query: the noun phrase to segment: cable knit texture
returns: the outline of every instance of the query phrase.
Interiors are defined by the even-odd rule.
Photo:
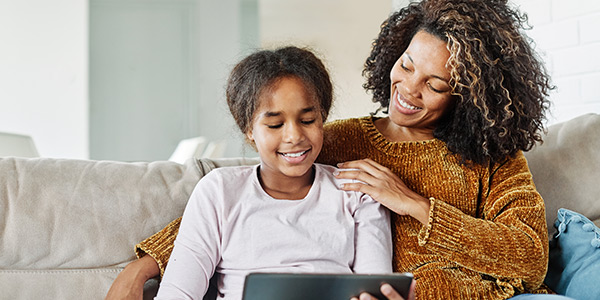
[[[548,291],[541,285],[546,274],[548,258],[548,241],[543,200],[536,190],[525,158],[522,153],[492,166],[462,165],[457,157],[449,152],[444,142],[436,139],[416,142],[390,142],[375,128],[373,116],[335,121],[325,125],[324,146],[318,161],[327,164],[366,158],[370,158],[388,168],[400,177],[408,187],[431,201],[428,226],[424,226],[412,217],[392,215],[392,227],[395,247],[393,260],[395,272],[413,272],[417,283],[417,299],[506,299],[523,292],[538,293]],[[138,255],[149,254],[158,261],[162,273],[168,260],[179,224],[177,219],[164,229],[137,246]]]

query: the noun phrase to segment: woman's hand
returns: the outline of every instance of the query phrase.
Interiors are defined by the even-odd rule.
[[[415,283],[414,279],[411,284],[409,292],[408,299],[405,299],[394,290],[393,287],[388,284],[383,284],[380,288],[381,293],[389,300],[415,300]],[[354,297],[350,300],[378,300],[371,295],[367,293],[362,293],[358,298]]]
[[[367,159],[353,161],[337,164],[342,170],[333,174],[338,178],[342,178],[358,180],[359,182],[344,184],[340,189],[361,192],[369,195],[374,199],[394,212],[400,215],[409,215],[426,225],[429,219],[429,215],[430,201],[426,198],[409,189],[403,181],[390,170],[372,160],[367,158]]]
[[[146,255],[141,258],[128,264],[120,274],[117,277],[111,286],[106,296],[105,300],[141,300],[143,297],[143,290],[145,282],[149,279],[159,275],[160,270],[155,260],[150,255]]]

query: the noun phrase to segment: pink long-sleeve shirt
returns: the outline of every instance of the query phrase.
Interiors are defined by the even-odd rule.
[[[336,168],[315,163],[315,180],[306,197],[300,200],[288,200],[274,199],[263,190],[257,176],[258,166],[228,167],[215,169],[201,179],[194,190],[186,207],[177,238],[156,299],[202,299],[208,288],[209,281],[216,270],[218,277],[219,299],[241,299],[245,276],[251,272],[348,273],[392,273],[391,263],[392,249],[389,214],[385,208],[365,194],[343,191],[338,188],[343,181],[335,178],[332,173]]]

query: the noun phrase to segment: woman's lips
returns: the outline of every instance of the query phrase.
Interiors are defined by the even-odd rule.
[[[412,114],[417,113],[422,110],[422,108],[412,105],[409,103],[396,91],[395,96],[395,100],[396,106],[401,113],[406,114]]]

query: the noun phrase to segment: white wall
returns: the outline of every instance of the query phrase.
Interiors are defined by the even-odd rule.
[[[371,44],[379,32],[380,25],[390,14],[393,1],[335,0],[260,0],[259,16],[260,20],[260,33],[262,45],[269,48],[290,43],[301,46],[307,46],[313,49],[322,58],[329,69],[334,85],[335,101],[329,120],[367,115],[370,112],[374,112],[378,105],[372,104],[371,95],[367,94],[362,87],[364,80],[361,73],[366,59],[370,51]]]
[[[41,156],[52,157],[88,158],[88,112],[87,89],[88,80],[87,61],[87,38],[88,32],[87,1],[75,0],[0,0],[0,102],[0,131],[32,135]]]
[[[551,96],[553,106],[550,124],[570,119],[576,116],[591,112],[600,113],[600,93],[597,88],[600,84],[600,0],[512,0],[520,9],[528,14],[530,23],[534,28],[526,33],[535,40],[537,50],[541,55],[547,66],[557,90]]]

